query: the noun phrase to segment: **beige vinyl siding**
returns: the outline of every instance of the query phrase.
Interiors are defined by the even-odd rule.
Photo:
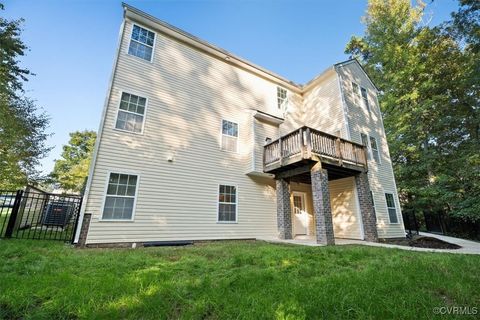
[[[286,120],[279,127],[280,131],[280,135],[284,135],[295,130],[304,125],[304,117],[305,117],[304,113],[303,102],[304,102],[303,97],[299,94],[294,92],[288,91],[287,98],[288,96],[288,109],[284,112],[283,117]]]
[[[256,119],[254,119],[255,144],[254,148],[255,162],[254,170],[252,171],[263,173],[263,148],[265,144],[265,139],[268,137],[272,139],[272,141],[275,140],[279,137],[279,127],[273,124],[263,121]]]
[[[330,199],[332,210],[332,216],[334,228],[334,234],[336,238],[341,238],[358,239],[363,240],[362,222],[359,209],[354,177],[346,178],[335,180],[329,182],[330,192]]]
[[[85,212],[93,214],[86,243],[194,239],[251,238],[258,236],[276,236],[276,208],[274,182],[270,179],[250,177],[246,175],[247,164],[251,163],[253,147],[252,131],[252,110],[260,110],[280,117],[276,103],[276,84],[184,45],[157,32],[152,64],[127,54],[132,23],[127,20],[108,106]],[[139,175],[138,192],[134,221],[122,222],[100,221],[107,175],[109,171],[123,173],[134,173]],[[148,98],[143,135],[123,132],[114,129],[120,96],[123,91]],[[218,184],[236,185],[238,189],[238,224],[217,224]],[[239,138],[238,153],[220,151],[222,118],[239,124]]]
[[[333,134],[340,130],[342,137],[347,138],[348,134],[346,130],[345,119],[341,97],[337,75],[334,71],[329,70],[313,83],[305,93],[304,96],[304,124],[318,130]]]
[[[360,67],[356,62],[351,62],[337,68],[345,96],[345,100],[348,107],[348,121],[350,129],[351,140],[361,144],[361,139],[360,134],[363,133],[376,138],[380,150],[380,165],[371,158],[368,162],[369,169],[368,174],[371,189],[374,195],[375,204],[379,237],[385,238],[402,237],[405,235],[399,203],[389,151],[381,116],[376,97],[376,90]],[[361,104],[354,104],[352,93],[352,81],[356,82],[358,85],[367,89],[368,93],[370,108],[370,112]],[[398,224],[389,224],[388,212],[384,192],[394,194],[394,199],[397,206],[397,212],[399,220]]]
[[[249,238],[277,236],[275,187],[273,179],[247,173],[261,173],[263,169],[263,148],[266,136],[274,139],[304,125],[334,134],[339,130],[346,139],[352,132],[352,140],[360,142],[359,128],[377,137],[382,153],[382,165],[377,167],[370,165],[369,176],[375,197],[380,237],[402,236],[403,225],[389,225],[384,192],[393,193],[398,203],[385,137],[379,115],[370,120],[347,101],[349,131],[337,73],[332,68],[310,84],[302,95],[299,88],[293,88],[280,79],[244,69],[222,58],[216,57],[162,33],[162,25],[152,31],[156,32],[152,63],[127,54],[132,22],[127,18],[112,81],[112,86],[106,107],[102,133],[99,137],[99,147],[84,212],[93,214],[86,243],[133,242],[168,240],[193,240]],[[133,221],[101,221],[106,184],[109,172],[135,174],[139,177],[136,203]],[[122,91],[147,98],[143,132],[138,134],[114,129]],[[217,223],[218,209],[218,188],[220,184],[237,186],[237,223]],[[238,123],[238,151],[230,152],[221,150],[221,131],[222,119]],[[333,209],[353,213],[357,202],[345,202],[352,194],[350,181],[345,190],[338,191],[332,183],[336,195],[341,194],[342,203],[336,203]],[[288,88],[288,110],[279,110],[277,104],[277,89],[279,85]],[[349,66],[341,68],[344,90],[347,76],[366,82],[364,74]],[[306,209],[313,214],[310,185],[292,184],[292,191],[305,191],[307,195]],[[285,120],[281,125],[276,125],[254,118],[256,110]],[[351,226],[349,238],[358,237],[359,231]],[[371,109],[378,113],[374,102],[372,97]],[[314,222],[311,227],[314,235]]]

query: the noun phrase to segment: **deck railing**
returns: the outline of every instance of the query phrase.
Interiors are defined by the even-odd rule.
[[[307,127],[302,127],[278,139],[269,143],[264,146],[264,167],[280,162],[281,163],[288,162],[288,159],[298,157],[302,159],[311,159],[312,155],[329,158],[341,162],[346,162],[355,165],[366,167],[366,152],[364,146],[338,137],[330,134]]]

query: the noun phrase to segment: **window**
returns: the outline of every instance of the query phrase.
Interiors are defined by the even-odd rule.
[[[110,173],[107,189],[103,213],[102,219],[109,220],[132,220],[133,214],[138,177],[136,175],[132,175],[116,173]]]
[[[370,111],[370,106],[369,106],[367,90],[366,89],[362,87],[361,90],[361,94],[363,101],[364,106],[366,107],[367,111]]]
[[[368,139],[366,134],[362,133],[361,134],[361,139],[362,145],[363,145],[368,148]]]
[[[277,87],[277,103],[278,109],[285,110],[286,110],[287,96],[287,90],[281,87]]]
[[[354,82],[352,82],[352,88],[353,102],[355,105],[359,105],[360,99],[360,89],[358,84]]]
[[[373,211],[373,213],[377,213],[376,212],[375,206],[374,195],[372,191],[370,191],[371,200]]]
[[[380,158],[379,151],[376,138],[370,136],[370,146],[373,159],[378,163],[380,163]]]
[[[225,120],[222,120],[222,150],[237,152],[238,132],[238,124],[236,123]]]
[[[366,134],[362,133],[361,134],[361,141],[362,145],[366,148],[367,154],[368,159],[371,159],[370,148],[369,150],[368,136]]]
[[[141,133],[143,129],[143,125],[145,109],[146,105],[146,98],[141,97],[131,94],[123,92],[122,94],[115,127],[117,129],[129,131],[137,133]]]
[[[237,210],[237,190],[236,186],[220,185],[219,187],[218,210],[218,222],[236,222]]]
[[[152,61],[152,55],[155,36],[155,33],[140,27],[136,25],[133,25],[131,39],[128,52],[129,54],[140,58],[148,61]]]
[[[398,219],[396,211],[395,203],[394,199],[393,194],[389,193],[385,193],[385,195],[387,206],[390,223],[398,223]]]

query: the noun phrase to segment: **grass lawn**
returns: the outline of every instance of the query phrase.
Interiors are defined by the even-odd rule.
[[[434,307],[457,306],[480,307],[480,256],[413,252],[399,250],[358,246],[314,247],[269,244],[261,242],[218,242],[185,247],[126,249],[95,249],[79,250],[58,242],[18,240],[0,240],[0,319],[162,319],[166,318],[205,319],[315,319],[321,318],[338,319],[394,319],[435,318]],[[475,318],[479,315],[461,315],[461,319]]]

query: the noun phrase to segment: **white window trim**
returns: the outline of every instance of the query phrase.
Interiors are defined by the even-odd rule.
[[[216,200],[217,205],[216,212],[216,223],[219,224],[238,224],[238,209],[239,191],[238,186],[239,185],[226,182],[224,183],[218,183],[217,185]],[[220,203],[219,199],[220,193],[220,187],[221,185],[228,186],[234,186],[236,189],[236,195],[235,200],[236,198],[235,205],[235,221],[220,221],[219,218],[219,211]],[[233,203],[232,202],[228,202],[229,205]],[[221,202],[226,204],[227,204],[226,202]]]
[[[132,90],[119,90],[119,99],[117,105],[115,119],[113,125],[113,130],[138,135],[143,135],[145,127],[145,121],[149,102],[149,98],[144,94],[136,92]],[[136,115],[140,115],[139,114],[125,110],[121,109],[120,108],[122,96],[123,93],[134,95],[146,99],[144,113],[143,115],[142,128],[140,132],[136,132],[123,129],[116,128],[116,124],[118,119],[118,115],[120,111],[131,113]]]
[[[396,194],[393,192],[388,191],[384,190],[384,194],[385,204],[387,209],[387,213],[389,224],[395,225],[399,225],[401,220],[399,218],[399,208],[398,204],[396,200]],[[386,194],[391,194],[395,205],[395,212],[396,214],[397,222],[391,222],[390,219],[389,208],[391,208],[392,207],[388,207],[387,199],[386,198]]]
[[[367,135],[368,139],[369,150],[371,155],[371,160],[375,163],[379,165],[381,165],[382,161],[381,156],[381,150],[379,146],[379,142],[377,138],[376,137],[371,135]],[[372,138],[375,140],[377,148],[378,156],[379,161],[377,162],[374,157],[373,154],[373,149],[371,145],[370,140]]]
[[[130,20],[129,20],[132,24],[130,30],[126,51],[127,56],[132,57],[141,61],[146,62],[153,64],[156,44],[157,38],[158,33],[149,28],[143,26]],[[131,54],[129,53],[130,43],[132,40],[138,43],[148,46],[147,44],[140,42],[136,40],[132,39],[133,31],[133,29],[135,25],[139,27],[154,33],[154,42],[153,42],[151,58],[150,60],[147,60]]]
[[[140,184],[140,175],[138,172],[134,172],[122,169],[117,170],[111,170],[107,171],[107,173],[104,190],[103,194],[103,198],[101,210],[100,215],[98,221],[101,222],[134,222],[135,218],[136,208],[138,196],[138,192]],[[135,193],[133,206],[131,219],[103,219],[103,213],[106,201],[108,187],[110,176],[113,173],[117,174],[136,175],[137,177],[137,183]],[[110,196],[115,196],[114,194]],[[123,196],[118,196],[121,197]]]
[[[222,118],[220,124],[220,150],[224,152],[230,152],[228,153],[238,154],[239,152],[239,146],[240,128],[240,124],[237,122],[233,120],[231,120],[227,118]],[[231,137],[235,137],[229,135],[223,134],[223,121],[226,121],[231,122],[237,124],[237,128],[236,147],[236,151],[234,151],[223,149],[223,136]]]

